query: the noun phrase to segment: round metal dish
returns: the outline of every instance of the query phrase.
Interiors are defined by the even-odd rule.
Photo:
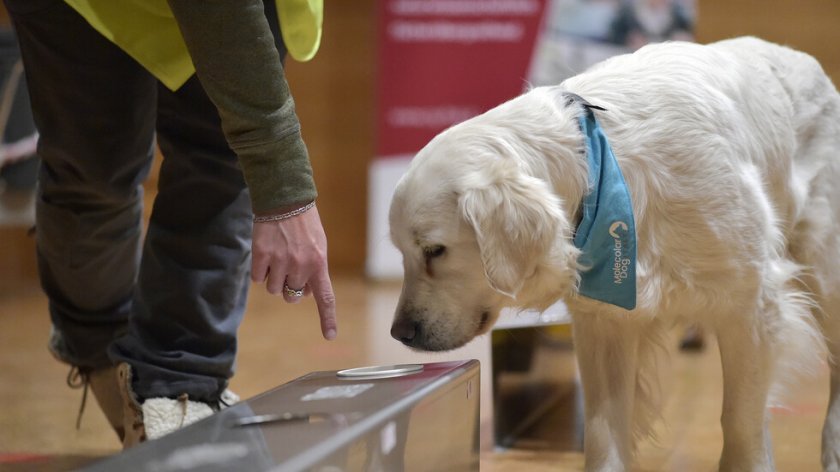
[[[403,364],[399,365],[395,365],[377,366],[354,368],[342,370],[337,372],[338,378],[360,378],[369,379],[386,378],[402,376],[422,371],[424,367],[422,364]]]

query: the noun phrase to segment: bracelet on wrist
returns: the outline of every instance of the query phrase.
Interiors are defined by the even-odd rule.
[[[303,207],[284,213],[275,215],[257,216],[255,215],[253,219],[254,223],[260,223],[278,221],[284,220],[301,214],[309,210],[315,206],[315,200],[303,206]]]

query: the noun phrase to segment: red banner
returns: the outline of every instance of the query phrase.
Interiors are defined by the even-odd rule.
[[[523,92],[526,87],[528,71],[546,0],[382,0],[380,4],[379,59],[377,133],[377,156],[381,158],[415,153],[437,134],[448,127],[485,111]]]

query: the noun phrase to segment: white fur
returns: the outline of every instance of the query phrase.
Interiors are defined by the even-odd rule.
[[[678,42],[647,46],[632,55],[615,57],[557,86],[535,89],[440,134],[419,153],[396,189],[390,216],[392,239],[404,255],[405,281],[391,334],[417,349],[440,350],[455,348],[488,330],[503,306],[541,309],[562,298],[573,315],[575,343],[585,396],[586,470],[629,470],[637,438],[647,435],[658,411],[653,351],[666,329],[679,320],[707,325],[718,336],[724,375],[722,470],[772,470],[773,462],[766,425],[771,386],[819,363],[826,343],[832,356],[840,355],[840,291],[840,95],[811,56],[753,38],[741,38],[705,46]],[[632,195],[638,235],[637,308],[631,312],[576,295],[578,251],[571,242],[581,200],[587,189],[587,169],[577,117],[584,111],[579,104],[567,105],[563,91],[575,93],[608,110],[595,112],[611,143]],[[827,470],[840,470],[840,370],[832,363],[832,399],[824,430],[823,464]]]
[[[142,406],[145,430],[148,440],[159,438],[213,414],[211,407],[205,403],[165,398],[153,398],[145,401]]]
[[[146,436],[149,440],[157,439],[214,414],[214,410],[209,404],[193,401],[186,398],[173,399],[157,397],[145,400],[141,406],[143,414],[143,419]],[[239,402],[241,397],[226,388],[221,395],[221,400],[218,404],[221,409]]]

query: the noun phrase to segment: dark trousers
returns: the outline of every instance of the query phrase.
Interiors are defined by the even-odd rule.
[[[236,349],[236,333],[245,309],[250,266],[251,213],[249,195],[236,158],[222,135],[218,113],[195,76],[176,92],[167,89],[135,61],[99,33],[61,0],[5,0],[20,42],[36,126],[40,133],[38,153],[42,161],[36,215],[38,261],[42,286],[48,297],[53,329],[51,348],[61,359],[73,365],[96,368],[125,360],[134,368],[134,389],[141,398],[174,397],[186,392],[192,399],[215,402],[232,374]],[[142,227],[143,183],[152,162],[155,137],[164,157],[160,172],[158,189],[144,241]],[[276,32],[276,14],[269,17]]]

